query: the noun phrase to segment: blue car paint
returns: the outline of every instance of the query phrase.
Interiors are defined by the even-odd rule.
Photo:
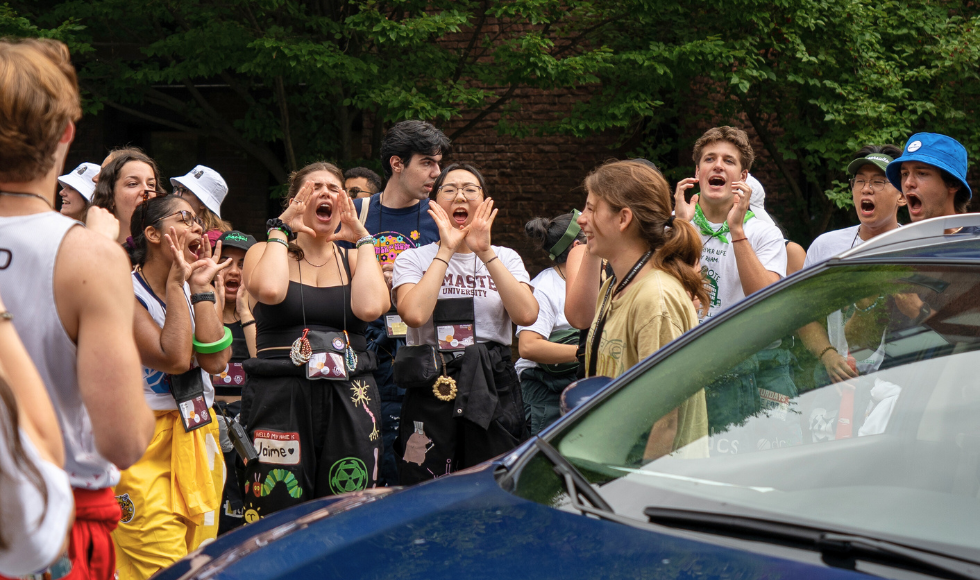
[[[849,571],[759,554],[635,528],[559,510],[521,498],[501,489],[492,472],[497,463],[395,492],[383,498],[325,518],[273,540],[260,549],[207,573],[207,578],[245,580],[352,578],[557,578],[574,579],[617,578],[791,578],[818,577],[822,579],[851,578],[864,575]],[[265,532],[339,501],[332,498],[305,504],[253,523],[205,547],[200,553],[219,562],[222,554],[258,532]],[[177,580],[189,570],[188,558],[154,578]]]

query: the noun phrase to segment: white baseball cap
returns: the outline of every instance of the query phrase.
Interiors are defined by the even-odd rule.
[[[219,218],[221,218],[220,209],[221,204],[228,192],[228,187],[225,181],[219,173],[208,167],[199,164],[184,176],[171,178],[170,182],[175,187],[179,184],[191,191],[203,204]]]
[[[71,187],[80,193],[84,197],[87,202],[91,203],[95,188],[95,184],[92,179],[99,174],[101,167],[93,163],[84,162],[71,172],[58,178],[59,183],[63,186]]]

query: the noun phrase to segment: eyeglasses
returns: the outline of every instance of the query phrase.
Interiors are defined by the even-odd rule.
[[[883,191],[888,182],[883,179],[874,179],[869,182],[863,179],[851,179],[851,185],[853,190],[858,191],[863,190],[866,185],[870,184],[871,189],[876,192]]]
[[[173,194],[178,197],[182,197],[186,194],[191,194],[191,191],[185,187],[180,185],[176,185],[174,189]]]
[[[363,189],[356,187],[352,187],[347,190],[350,197],[356,198],[362,193],[369,193],[372,195],[377,192],[371,191],[367,189]]]
[[[142,200],[143,204],[150,199],[157,197],[161,197],[169,194],[165,191],[161,191],[149,189],[143,191]]]
[[[170,217],[178,215],[180,216],[179,220],[186,226],[191,227],[195,224],[200,225],[203,231],[205,226],[203,220],[187,210],[182,210],[162,217],[157,221],[162,221]]]
[[[438,190],[438,195],[445,199],[452,199],[456,198],[460,191],[468,201],[473,201],[479,198],[482,191],[482,187],[473,185],[468,185],[458,189],[457,186],[447,185],[445,186],[441,186]]]

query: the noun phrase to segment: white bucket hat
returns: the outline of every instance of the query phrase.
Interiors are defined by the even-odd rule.
[[[220,208],[221,204],[228,192],[228,187],[225,181],[219,173],[209,167],[198,165],[185,175],[180,177],[170,178],[171,185],[175,187],[179,184],[189,190],[211,211],[221,219]]]
[[[749,174],[746,180],[746,184],[750,186],[752,190],[750,198],[750,209],[758,218],[771,224],[775,223],[764,208],[765,196],[765,191],[761,183],[753,176]]]
[[[61,185],[73,188],[81,194],[87,202],[91,203],[93,197],[95,186],[92,178],[99,174],[101,169],[99,165],[92,163],[84,162],[68,174],[60,176],[58,180]]]

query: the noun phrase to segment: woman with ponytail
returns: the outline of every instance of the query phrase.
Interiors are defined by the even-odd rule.
[[[689,223],[673,219],[670,189],[663,176],[643,163],[632,161],[615,161],[601,166],[587,176],[584,184],[588,194],[586,206],[578,221],[586,238],[589,252],[608,261],[614,273],[599,289],[597,308],[586,346],[586,375],[616,377],[699,323],[691,298],[708,303],[705,287],[696,267],[701,251],[701,242],[697,231]],[[704,392],[700,391],[654,424],[643,456],[649,460],[669,453],[707,436],[707,416]]]
[[[585,241],[577,222],[578,212],[574,211],[551,219],[538,217],[525,224],[525,233],[545,250],[555,265],[542,271],[531,282],[534,297],[539,305],[538,318],[531,326],[517,326],[518,346],[521,357],[515,365],[521,384],[524,411],[530,435],[535,435],[560,417],[559,400],[563,389],[576,379],[576,371],[578,367],[577,352],[580,332],[569,324],[564,314],[566,285],[566,263],[572,249]]]

